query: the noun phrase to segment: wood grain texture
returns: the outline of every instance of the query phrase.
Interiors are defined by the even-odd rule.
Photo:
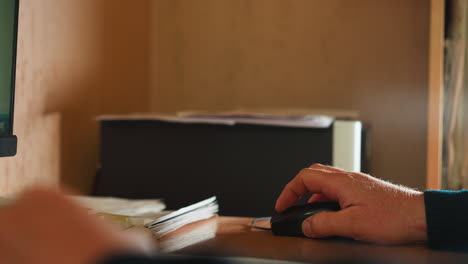
[[[358,110],[361,114],[361,118],[372,126],[372,157],[371,170],[375,176],[414,187],[424,188],[426,176],[427,119],[429,33],[430,0],[327,0],[297,0],[293,1],[271,0],[154,0],[152,6],[151,110],[161,112],[173,112],[186,109],[223,110],[237,108],[333,108]]]
[[[98,114],[121,113],[148,110],[148,55],[149,2],[145,0],[134,1],[130,0],[89,0],[71,1],[49,0],[21,0],[20,14],[15,131],[19,138],[18,154],[15,158],[0,159],[0,194],[16,192],[33,183],[54,184],[63,183],[87,193],[91,188],[97,166],[98,146],[98,125],[94,118]]]
[[[443,106],[443,85],[444,71],[443,67],[444,63],[444,50],[445,10],[445,0],[431,0],[430,42],[429,81],[428,113],[427,166],[427,189],[438,189],[442,188],[442,150]]]
[[[382,246],[356,242],[332,239],[328,240],[323,240],[293,237],[274,236],[271,231],[259,230],[250,228],[251,219],[234,217],[218,217],[188,225],[170,234],[159,241],[162,249],[169,245],[175,249],[177,245],[185,247],[176,252],[185,255],[190,255],[244,257],[270,259],[286,261],[296,261],[310,263],[384,263],[388,261],[398,263],[460,263],[467,260],[466,254],[447,251],[430,250],[427,246],[420,244],[397,246]],[[210,236],[210,227],[212,232],[215,236]],[[193,241],[194,245],[186,245]]]

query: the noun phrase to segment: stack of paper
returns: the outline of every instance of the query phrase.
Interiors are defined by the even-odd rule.
[[[176,211],[162,211],[165,207],[164,203],[160,200],[132,200],[108,197],[100,197],[72,196],[72,198],[81,205],[90,209],[92,213],[118,225],[123,229],[141,228],[143,227],[150,231],[157,239],[185,225],[201,220],[207,219],[217,214],[218,210],[218,204],[215,196],[200,202],[180,209]]]
[[[157,199],[148,199],[144,200],[140,199],[136,200],[127,199],[110,197],[101,197],[79,196],[71,196],[71,198],[82,206],[89,209],[93,212],[100,213],[105,213],[119,215],[132,216],[136,216],[143,217],[152,215],[160,212],[165,209],[165,204],[161,200]]]
[[[205,241],[215,238],[218,224],[216,218],[212,219],[206,220],[196,224],[188,230],[180,233],[174,234],[169,235],[159,241],[159,250],[164,253],[172,253],[176,251],[199,243]]]
[[[214,216],[218,213],[219,207],[215,196],[200,202],[163,215],[153,221],[146,224],[145,227],[153,231],[155,236],[159,238],[185,225],[198,221],[210,218]]]
[[[164,211],[165,205],[160,199],[144,200],[132,200],[119,198],[107,197],[70,196],[70,198],[82,206],[89,209],[91,214],[93,214],[118,225],[123,229],[127,230],[132,228],[139,229],[143,228],[151,232],[156,238],[160,238],[169,233],[179,228],[191,223],[210,218],[217,215],[219,208],[216,197],[213,197],[189,206],[180,209],[176,211]],[[0,206],[8,204],[13,200],[0,197]]]
[[[178,116],[188,120],[192,119],[199,120],[210,120],[215,121],[215,120],[240,124],[264,125],[275,126],[293,127],[316,128],[328,128],[334,120],[334,117],[325,115],[316,115],[298,114],[288,113],[282,114],[278,113],[256,112],[248,112],[238,110],[240,111],[218,112],[209,112],[197,111],[179,112]]]
[[[357,114],[350,114],[346,115],[340,112],[335,116],[332,111],[318,111],[314,112],[300,111],[260,111],[256,112],[240,110],[234,110],[236,111],[222,112],[186,111],[177,113],[177,115],[170,115],[151,113],[123,115],[106,115],[98,117],[98,120],[151,120],[187,124],[212,124],[232,126],[238,124],[244,124],[270,126],[292,127],[313,128],[326,128],[330,127],[336,117],[351,117]]]

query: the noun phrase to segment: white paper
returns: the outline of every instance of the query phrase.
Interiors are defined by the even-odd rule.
[[[102,197],[80,196],[70,196],[73,200],[82,206],[89,209],[94,212],[106,213],[110,214],[130,216],[138,216],[142,217],[147,215],[154,214],[160,212],[165,209],[165,204],[161,200],[157,199],[139,199],[135,200],[118,198],[110,197]]]
[[[167,238],[160,240],[160,251],[164,253],[170,253],[201,242],[209,240],[215,238],[217,229],[217,219],[211,219],[213,220],[208,220],[202,223],[192,230],[188,232],[184,232],[173,237]]]
[[[181,227],[191,223],[210,218],[216,215],[219,211],[219,207],[215,197],[211,197],[198,203],[185,207],[158,218],[151,222],[146,224],[145,227],[153,231],[156,238],[162,237],[171,232],[176,230]]]
[[[148,226],[156,225],[157,224],[168,220],[184,214],[201,208],[209,205],[215,202],[216,202],[216,197],[211,197],[207,199],[192,205],[185,207],[159,218],[152,223],[151,222]]]
[[[157,121],[161,121],[173,123],[192,124],[208,124],[225,125],[230,126],[235,125],[235,121],[226,119],[208,118],[197,117],[191,118],[187,118],[179,116],[173,115],[168,115],[153,113],[155,114],[150,114],[140,114],[118,115],[102,115],[97,118],[98,121],[104,121],[127,120],[142,120]]]
[[[99,121],[132,120],[149,120],[187,124],[206,124],[225,125],[232,126],[236,124],[244,124],[274,126],[287,127],[310,128],[328,128],[333,122],[335,118],[330,116],[322,115],[287,115],[260,113],[243,113],[227,112],[223,113],[187,112],[182,112],[177,115],[147,114],[113,115],[106,115],[98,117]]]

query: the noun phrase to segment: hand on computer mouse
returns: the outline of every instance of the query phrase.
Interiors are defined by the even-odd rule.
[[[427,241],[424,199],[423,193],[401,186],[395,185],[362,173],[354,173],[319,164],[315,164],[310,167],[302,170],[292,181],[288,183],[277,200],[276,209],[279,213],[294,205],[304,194],[315,193],[309,201],[338,201],[342,210],[335,212],[322,212],[308,218],[302,224],[303,231],[306,236],[314,238],[333,236],[340,236],[368,242],[391,245]]]

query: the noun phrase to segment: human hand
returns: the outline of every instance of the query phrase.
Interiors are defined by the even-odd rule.
[[[322,201],[326,200],[339,202],[341,210],[336,212],[321,212],[306,219],[302,224],[303,232],[307,237],[318,238],[330,236],[340,236],[368,242],[391,245],[427,241],[424,199],[423,193],[401,186],[395,185],[362,173],[354,173],[319,164],[315,164],[310,167],[302,170],[292,181],[288,183],[277,200],[276,211],[281,212],[293,205],[305,194],[314,193],[309,202]]]
[[[0,263],[41,264],[83,264],[96,263],[99,259],[104,258],[111,254],[125,253],[129,252],[142,253],[143,247],[141,237],[125,234],[116,230],[113,226],[92,215],[69,199],[53,191],[43,189],[29,190],[12,204],[0,209]]]

